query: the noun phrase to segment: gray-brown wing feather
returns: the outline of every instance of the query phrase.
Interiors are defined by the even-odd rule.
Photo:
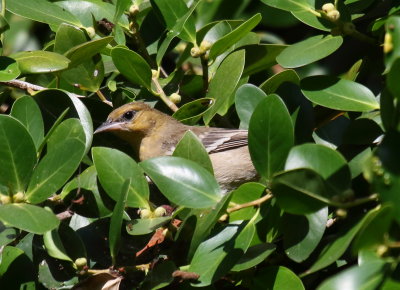
[[[209,130],[197,134],[204,145],[208,153],[214,153],[229,150],[240,147],[247,146],[248,142],[248,130],[237,130],[214,128],[209,128]]]

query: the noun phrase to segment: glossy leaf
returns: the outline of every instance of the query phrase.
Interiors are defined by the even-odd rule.
[[[278,88],[283,84],[287,82],[292,83],[299,85],[300,83],[300,79],[295,70],[288,69],[274,75],[268,79],[260,85],[260,89],[266,93],[266,94],[270,94],[275,93]]]
[[[353,266],[325,280],[317,289],[320,290],[340,290],[349,287],[346,285],[351,285],[351,289],[375,289],[380,288],[381,283],[385,279],[387,271],[389,273],[389,265],[385,264],[384,261],[375,262],[358,266]]]
[[[350,227],[342,228],[342,229],[334,240],[326,245],[321,251],[317,260],[304,274],[310,274],[315,272],[328,266],[336,261],[340,258],[347,249],[350,244],[359,230],[377,216],[380,212],[380,208],[378,207],[372,210],[371,210],[362,218],[351,223]]]
[[[154,0],[154,2],[157,6],[161,13],[165,21],[168,30],[173,30],[175,25],[179,20],[180,18],[184,17],[189,10],[184,1],[180,0]],[[196,35],[195,37],[196,31],[195,22],[193,17],[188,17],[183,26],[182,31],[178,35],[181,39],[189,42],[196,43]]]
[[[309,3],[309,1],[305,0],[297,0],[299,1],[291,0],[260,0],[264,3],[275,8],[281,9],[284,10],[291,12],[305,10],[309,10],[314,8]]]
[[[126,204],[130,207],[149,208],[148,197],[149,199],[149,191],[147,183],[142,170],[134,160],[124,153],[115,149],[113,149],[102,147],[96,147],[92,149],[92,155],[100,183],[110,197],[116,201],[118,201],[122,191],[122,187],[125,180],[130,179],[132,180],[129,187],[128,196]]]
[[[127,224],[126,229],[128,234],[133,235],[145,235],[153,232],[167,223],[171,220],[171,216],[165,216],[167,217],[162,217],[143,219],[137,219],[133,220]]]
[[[289,213],[302,215],[312,213],[321,209],[330,203],[329,197],[332,192],[328,190],[322,177],[315,172],[309,169],[294,169],[296,170],[287,171],[274,176],[272,183],[272,189],[279,205],[282,209]]]
[[[237,271],[237,272],[249,269],[259,264],[265,260],[268,256],[275,252],[276,246],[273,244],[263,243],[265,244],[258,244],[249,248],[248,249],[244,255],[240,258],[236,264],[231,270],[233,271]]]
[[[115,47],[111,52],[111,56],[115,65],[120,72],[122,74],[130,81],[135,84],[143,86],[149,90],[151,90],[151,82],[152,74],[150,66],[147,63],[140,55],[133,51],[126,48],[120,47]]]
[[[121,230],[123,219],[124,211],[127,200],[129,190],[131,182],[131,179],[127,179],[123,184],[121,192],[113,211],[111,218],[110,224],[109,235],[109,241],[110,251],[112,259],[112,264],[116,266],[116,259],[121,243]]]
[[[225,52],[229,48],[240,40],[248,33],[260,22],[261,18],[261,14],[257,14],[252,17],[236,28],[221,38],[216,41],[211,47],[209,55],[209,59],[214,59],[218,56]]]
[[[392,66],[400,56],[400,38],[399,34],[400,30],[400,17],[397,15],[393,15],[386,20],[385,24],[385,28],[387,36],[385,36],[386,40],[384,44],[384,53],[385,51],[384,59],[386,67],[386,73],[392,69]]]
[[[27,1],[12,0],[8,1],[6,7],[11,13],[27,18],[40,22],[47,23],[47,24],[57,26],[63,23],[70,23],[79,26],[80,24],[79,20],[75,16],[61,8],[53,3],[43,0],[33,0]]]
[[[395,98],[400,99],[400,84],[398,80],[400,76],[399,72],[400,70],[400,58],[398,58],[392,62],[391,68],[388,74],[387,75],[387,86],[388,88]]]
[[[35,50],[37,51],[29,51],[19,52],[12,55],[10,57],[16,60],[18,64],[20,71],[24,74],[47,73],[55,72],[63,70],[67,68],[70,62],[70,60],[64,56],[54,52]]]
[[[218,203],[221,199],[222,195],[217,182],[210,172],[194,162],[178,157],[171,157],[168,156],[149,159],[140,163],[145,172],[152,180],[166,197],[172,202],[178,205],[193,208],[205,208],[210,207]]]
[[[303,284],[299,277],[289,269],[285,267],[281,266],[272,266],[270,267],[266,267],[262,269],[257,273],[253,279],[252,284],[252,289],[268,289],[277,290],[284,289],[303,290],[305,289]]]
[[[268,44],[249,44],[251,45],[242,46],[246,53],[245,56],[245,67],[243,73],[244,76],[250,76],[262,71],[264,71],[270,68],[277,63],[275,58],[287,47],[286,45]]]
[[[208,110],[212,107],[214,103],[214,99],[210,98],[201,98],[188,103],[187,103],[183,105],[172,115],[174,118],[187,125],[195,125]]]
[[[44,126],[42,117],[41,112],[39,107],[32,97],[28,96],[24,96],[16,100],[12,107],[10,115],[19,120],[25,127],[30,134],[35,144],[36,149],[38,149],[44,137]]]
[[[347,80],[329,76],[312,76],[303,79],[301,82],[301,89],[306,98],[316,104],[329,108],[338,110],[364,112],[380,108],[379,105],[375,98],[374,94],[366,87],[358,83]]]
[[[191,262],[189,269],[190,272],[194,272],[200,275],[198,283],[194,283],[197,287],[202,286],[207,286],[211,284],[231,269],[236,262],[243,255],[243,249],[235,246],[235,240],[245,228],[245,222],[237,222],[226,226],[223,230],[200,244],[195,253]]]
[[[10,81],[16,79],[21,73],[18,64],[15,59],[8,57],[4,56],[0,56],[0,81],[4,82],[6,81]]]
[[[215,115],[224,107],[228,107],[235,101],[231,97],[241,77],[243,71],[245,58],[244,57],[245,53],[242,49],[238,51],[234,52],[224,59],[210,83],[208,92],[206,97],[215,99],[215,103],[203,116],[203,120],[207,125]]]
[[[120,19],[124,12],[124,11],[128,9],[132,2],[130,1],[132,0],[117,0],[115,4],[116,7],[113,19],[113,23],[117,23],[119,19]]]
[[[270,179],[274,174],[282,169],[288,153],[294,142],[293,129],[293,125],[288,111],[282,100],[276,95],[269,95],[267,98],[259,102],[252,115],[249,126],[249,150],[254,165],[258,173],[265,179]]]
[[[22,123],[15,118],[5,115],[0,115],[0,141],[2,145],[0,148],[0,158],[1,162],[0,171],[0,183],[11,191],[10,193],[14,194],[20,191],[22,192],[26,189],[26,185],[29,181],[29,178],[36,163],[36,152],[34,143],[30,135]]]
[[[23,203],[24,204],[8,204],[0,206],[0,221],[6,225],[15,227],[22,230],[40,235],[55,228],[59,225],[59,220],[52,212],[37,206]]]
[[[89,59],[95,55],[101,52],[114,38],[110,36],[111,37],[106,37],[89,41],[73,47],[64,53],[65,56],[70,59],[69,69],[70,68],[74,67]]]
[[[265,185],[259,183],[253,182],[249,182],[241,185],[231,193],[232,197],[230,201],[230,207],[234,207],[234,206],[247,203],[256,200],[261,197],[265,190]],[[254,215],[258,209],[251,207],[247,207],[237,211],[231,212],[229,215],[229,221],[243,220],[247,220],[251,219]]]
[[[251,84],[244,84],[237,89],[235,96],[235,104],[236,110],[241,121],[240,126],[241,129],[248,129],[250,119],[255,109],[259,102],[267,97],[265,93],[257,87]]]
[[[313,170],[319,174],[326,181],[331,184],[332,188],[337,188],[341,192],[349,188],[351,181],[351,176],[349,168],[345,159],[340,153],[322,145],[314,144],[304,144],[292,148],[286,161],[285,170],[289,170],[299,168],[308,168]]]
[[[283,244],[286,255],[291,259],[298,263],[302,262],[308,258],[318,245],[325,231],[328,217],[328,208],[325,207],[317,212],[302,216],[287,214],[283,216],[283,221],[282,230],[284,237]]]
[[[207,170],[213,175],[213,168],[210,159],[206,150],[204,146],[195,134],[191,131],[187,131],[179,142],[176,146],[172,156],[181,157],[193,161],[200,165]]]
[[[68,255],[65,249],[61,239],[58,233],[57,229],[54,230],[46,232],[43,236],[43,241],[46,248],[47,253],[52,257],[58,259],[73,262],[71,258]]]
[[[340,36],[330,36],[318,35],[309,38],[305,40],[294,44],[290,46],[283,50],[277,58],[277,62],[282,66],[286,68],[294,68],[304,66],[324,58],[336,51],[340,47],[343,42],[343,38]]]
[[[36,167],[31,177],[27,192],[27,199],[32,203],[39,203],[44,201],[64,184],[68,180],[79,165],[85,152],[85,136],[81,123],[76,119],[68,119],[61,123],[47,141],[47,153],[42,159]]]

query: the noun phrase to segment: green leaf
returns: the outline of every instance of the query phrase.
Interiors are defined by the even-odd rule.
[[[121,242],[121,229],[123,220],[124,210],[127,200],[129,190],[131,182],[131,179],[127,179],[123,184],[121,192],[113,211],[111,218],[109,232],[109,242],[110,252],[112,260],[112,265],[116,265],[116,258],[118,254],[120,248]]]
[[[42,117],[41,112],[39,107],[32,97],[28,96],[23,96],[15,101],[12,107],[10,115],[19,120],[25,127],[30,134],[34,142],[36,149],[38,149],[44,137],[44,126]]]
[[[256,200],[261,197],[265,190],[265,185],[259,183],[253,182],[249,182],[241,185],[231,193],[232,197],[229,204],[231,207],[249,202]],[[253,207],[247,207],[237,211],[235,211],[229,214],[229,219],[231,222],[237,220],[248,220],[255,215],[257,209]]]
[[[294,68],[303,66],[314,62],[324,58],[336,51],[341,45],[344,39],[340,36],[330,36],[318,35],[309,38],[305,40],[292,45],[283,50],[276,58],[277,62],[282,66],[288,68]]]
[[[81,124],[78,119],[71,118],[66,120],[60,124],[48,140],[47,145],[47,153],[35,168],[30,181],[27,192],[27,199],[32,203],[41,203],[63,186],[66,181],[70,178],[79,165],[85,153],[85,135]]]
[[[400,77],[400,72],[399,74],[400,68],[400,57],[396,59],[395,59],[392,64],[389,72],[387,75],[387,86],[389,90],[393,95],[395,98],[400,99],[400,83],[397,81]]]
[[[312,170],[304,168],[286,171],[273,177],[271,187],[279,205],[282,209],[289,213],[302,215],[316,212],[330,203],[329,197],[332,192],[327,189],[325,182],[322,177]]]
[[[111,52],[111,56],[115,65],[120,72],[122,74],[130,81],[135,84],[143,86],[149,90],[151,90],[151,82],[152,74],[150,66],[147,63],[140,55],[133,51],[123,47],[114,47]]]
[[[195,125],[208,110],[212,107],[214,103],[214,99],[210,98],[201,98],[184,104],[172,115],[174,118],[187,125]]]
[[[237,113],[240,119],[240,129],[248,129],[250,119],[256,107],[260,102],[260,101],[264,100],[267,96],[264,92],[257,87],[251,84],[244,84],[237,89],[235,96],[235,105]]]
[[[292,122],[288,111],[282,100],[276,95],[270,95],[257,105],[250,120],[249,129],[249,150],[254,165],[258,173],[265,179],[269,179],[278,171],[282,169],[288,153],[294,142],[294,131]]]
[[[132,207],[149,208],[148,197],[149,199],[149,192],[148,185],[142,170],[134,160],[124,153],[115,149],[113,149],[102,147],[96,147],[92,149],[92,156],[97,172],[100,183],[107,193],[113,200],[118,201],[120,195],[122,191],[122,187],[125,180],[130,179],[132,180],[129,187],[127,202],[127,206]]]
[[[253,278],[252,289],[265,289],[278,290],[283,289],[300,290],[304,290],[305,288],[302,282],[298,276],[289,269],[285,267],[281,266],[269,266],[271,267],[261,268]]]
[[[293,83],[297,85],[301,84],[300,83],[300,79],[298,75],[295,70],[289,69],[288,70],[284,70],[274,75],[268,79],[260,85],[260,89],[266,93],[266,94],[270,94],[275,93],[278,88],[283,84],[286,82]]]
[[[206,124],[208,124],[218,111],[224,107],[230,106],[234,100],[230,98],[233,96],[234,91],[241,77],[243,71],[245,58],[245,54],[244,50],[240,50],[230,54],[229,56],[225,58],[215,74],[209,85],[209,89],[206,97],[215,99],[215,104],[203,115],[203,119]]]
[[[249,269],[259,264],[265,260],[268,256],[275,252],[276,247],[274,244],[262,243],[264,244],[260,244],[250,247],[246,252],[238,261],[235,266],[230,270],[238,272]]]
[[[12,117],[5,115],[0,115],[0,143],[2,144],[0,147],[0,158],[1,162],[0,171],[0,184],[7,186],[13,195],[19,191],[23,192],[25,189],[37,160],[35,146],[32,138],[22,123]]]
[[[196,251],[190,264],[189,271],[201,275],[196,284],[192,284],[198,287],[202,287],[210,285],[230,270],[246,250],[236,246],[235,241],[245,228],[246,222],[242,221],[227,225],[223,230],[200,244]]]
[[[172,156],[181,157],[193,161],[200,165],[207,170],[213,175],[213,169],[211,161],[206,150],[204,146],[195,134],[191,131],[187,131],[179,142],[176,146]]]
[[[159,47],[157,52],[156,61],[157,65],[160,66],[163,58],[172,40],[179,35],[183,30],[187,21],[189,21],[190,18],[197,6],[201,1],[198,1],[193,3],[189,10],[181,17],[176,22],[172,29],[168,32],[166,37]]]
[[[123,14],[125,10],[127,10],[132,3],[132,1],[130,0],[117,0],[115,4],[115,8],[116,7],[113,19],[113,23],[117,23]]]
[[[256,26],[261,20],[261,14],[258,13],[233,30],[216,41],[212,46],[210,50],[209,57],[212,60],[223,53],[240,40]]]
[[[54,4],[54,3],[43,0],[32,0],[28,1],[12,0],[7,1],[6,9],[12,13],[36,21],[46,23],[50,25],[58,26],[63,23],[68,23],[73,24],[79,26],[81,25],[78,19],[74,15]]]
[[[343,227],[339,232],[335,238],[322,249],[316,262],[304,274],[310,274],[315,272],[328,266],[338,260],[342,256],[349,246],[355,236],[363,226],[367,224],[379,214],[381,210],[379,206],[370,211],[360,219],[357,220],[351,223],[350,227]]]
[[[384,56],[384,59],[386,67],[385,73],[392,70],[392,66],[400,56],[400,17],[397,15],[393,15],[386,20],[385,25],[385,29],[388,36],[384,37],[387,39],[384,44],[384,48],[387,50]]]
[[[171,216],[167,216],[165,217],[161,217],[145,219],[136,219],[131,221],[127,224],[126,229],[128,234],[133,235],[145,235],[153,232],[167,223],[171,220]]]
[[[167,28],[169,31],[173,30],[176,24],[189,10],[186,4],[183,0],[154,0],[154,2],[160,11],[166,23]],[[187,20],[184,24],[181,32],[177,35],[183,40],[194,43],[196,42],[196,31],[195,22],[193,17],[189,16]]]
[[[17,61],[12,58],[4,56],[0,56],[0,81],[4,82],[13,80],[17,78],[21,73]]]
[[[379,109],[379,105],[374,95],[367,87],[355,82],[330,76],[312,76],[304,78],[301,82],[301,89],[306,98],[312,102],[325,107],[338,110],[349,111],[364,112]]]
[[[43,241],[46,248],[47,253],[52,257],[58,259],[73,262],[71,258],[68,255],[64,247],[64,246],[57,229],[55,229],[45,233],[43,236]]]
[[[193,208],[205,208],[213,206],[221,200],[222,196],[217,182],[211,173],[199,165],[192,161],[177,157],[163,156],[146,160],[140,163],[141,166],[165,196],[172,202],[178,205]]]
[[[298,11],[314,9],[309,3],[309,1],[305,0],[262,0],[260,1],[272,7],[280,9],[291,12],[296,11]]]
[[[4,224],[8,226],[12,226],[22,230],[40,235],[57,227],[60,222],[58,218],[51,212],[42,208],[37,206],[23,203],[25,204],[8,204],[0,206],[0,219]]]
[[[114,38],[111,36],[89,41],[78,45],[71,48],[63,54],[71,61],[69,64],[69,68],[74,67],[89,59],[95,55],[101,52]]]
[[[299,168],[306,168],[314,170],[317,173],[334,188],[338,189],[339,193],[350,188],[351,178],[350,170],[344,157],[338,152],[325,146],[316,144],[304,144],[292,148],[287,158],[285,166],[285,170],[289,170]]]
[[[22,74],[29,74],[50,73],[60,71],[69,67],[70,60],[64,56],[57,53],[46,51],[37,50],[35,51],[25,51],[16,53],[10,56],[17,61],[19,68]]]
[[[317,212],[303,216],[286,214],[283,217],[282,232],[284,236],[283,245],[286,255],[295,262],[300,263],[304,261],[308,258],[318,245],[324,233],[328,217],[328,207],[325,207]]]
[[[343,285],[351,285],[351,289],[376,289],[381,288],[381,284],[382,282],[390,271],[390,266],[383,261],[375,262],[358,266],[356,265],[349,268],[325,280],[317,289],[320,290],[339,290],[343,289]]]

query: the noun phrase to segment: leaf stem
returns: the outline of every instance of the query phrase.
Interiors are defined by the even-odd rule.
[[[164,91],[159,82],[158,77],[153,77],[152,80],[153,84],[154,84],[157,90],[157,93],[158,95],[165,104],[174,112],[175,112],[179,109],[178,108],[166,95]]]
[[[200,58],[201,60],[202,72],[203,86],[203,90],[204,94],[206,94],[208,90],[209,80],[208,81],[209,76],[208,67],[208,61],[205,56],[205,54],[202,54]]]
[[[97,90],[96,93],[102,102],[103,102],[111,106],[112,106],[112,103],[106,99],[106,98],[103,93],[99,90]]]
[[[264,196],[260,198],[247,203],[239,204],[233,207],[227,209],[227,213],[231,213],[247,207],[259,206],[263,203],[271,199],[272,199],[273,195],[269,190],[267,190],[267,194]]]

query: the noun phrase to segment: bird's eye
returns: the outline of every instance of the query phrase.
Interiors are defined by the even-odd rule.
[[[126,120],[131,120],[135,114],[135,112],[133,111],[128,111],[123,114],[123,118]]]

